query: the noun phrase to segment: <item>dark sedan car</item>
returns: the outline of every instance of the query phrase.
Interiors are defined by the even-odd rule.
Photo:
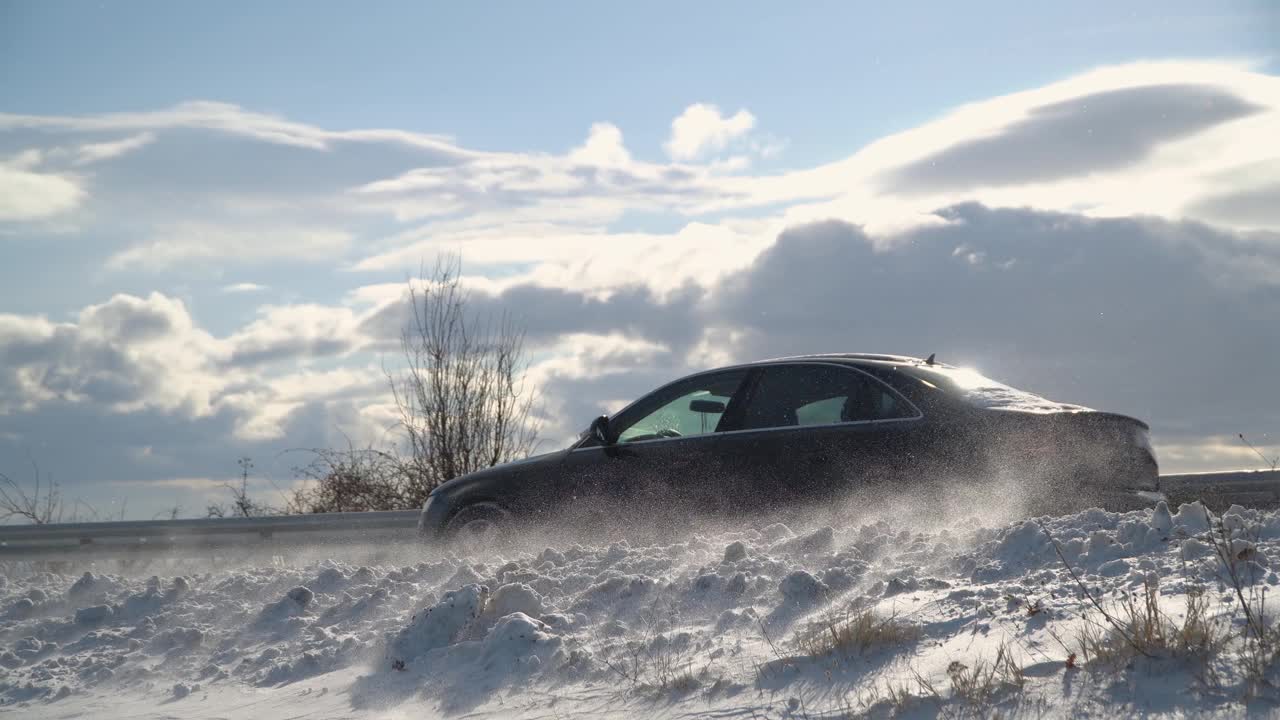
[[[848,492],[927,492],[941,484],[985,482],[994,477],[1013,478],[1028,510],[1040,512],[1094,505],[1125,509],[1157,498],[1157,466],[1145,423],[1133,418],[1055,402],[994,382],[971,370],[899,355],[834,354],[784,358],[701,372],[660,387],[611,417],[598,417],[576,443],[562,451],[488,469],[449,481],[433,492],[422,510],[420,530],[431,537],[484,536],[529,520],[566,513],[572,517],[625,520],[641,515],[672,517],[690,513],[732,516],[823,503]]]

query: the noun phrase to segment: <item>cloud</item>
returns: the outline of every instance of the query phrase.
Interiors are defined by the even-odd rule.
[[[755,127],[756,117],[743,108],[730,117],[723,116],[719,108],[710,104],[698,103],[689,106],[671,122],[671,135],[664,147],[671,158],[678,161],[696,160],[710,153],[722,150],[732,141],[745,135]]]
[[[270,114],[250,111],[233,104],[207,101],[190,101],[163,110],[144,112],[110,113],[80,116],[49,116],[0,113],[0,130],[34,129],[47,132],[92,133],[119,131],[159,131],[188,129],[209,130],[254,139],[262,142],[321,150],[328,149],[339,143],[385,143],[464,156],[471,154],[456,147],[447,137],[389,129],[369,129],[342,131],[330,131],[309,124],[292,121]]]
[[[891,192],[921,194],[943,190],[1037,182],[1128,167],[1148,157],[1157,147],[1259,112],[1265,109],[1223,88],[1203,84],[1171,83],[1105,90],[1028,108],[1025,115],[991,135],[963,140],[884,174],[885,188]]]
[[[1189,213],[1212,221],[1253,228],[1275,228],[1280,226],[1280,179],[1272,181],[1266,180],[1246,188],[1215,194],[1210,194],[1195,201],[1189,209]],[[1280,163],[1270,171],[1272,177],[1280,178]],[[1227,183],[1229,187],[1241,183]]]
[[[1236,229],[1280,229],[1270,199],[1280,179],[1280,150],[1270,139],[1280,134],[1280,79],[1225,63],[1168,62],[1131,64],[1092,71],[1042,87],[964,105],[922,125],[873,142],[846,159],[778,174],[744,174],[741,165],[654,165],[617,155],[615,164],[584,173],[551,156],[505,156],[501,173],[485,168],[483,185],[474,186],[477,169],[446,166],[410,173],[401,180],[431,178],[401,200],[442,211],[424,224],[379,239],[353,267],[366,272],[408,268],[442,250],[462,250],[472,262],[497,265],[521,264],[529,281],[598,290],[639,280],[662,292],[691,278],[710,288],[726,273],[705,271],[715,261],[689,263],[673,283],[669,258],[702,257],[709,237],[733,237],[733,246],[717,246],[716,254],[734,270],[748,263],[786,227],[834,218],[859,225],[878,243],[889,243],[913,229],[944,224],[933,210],[966,202],[1009,208],[1023,207],[1101,217],[1156,216],[1171,220],[1199,219]],[[682,218],[682,228],[639,233],[616,224],[629,213],[664,213]],[[620,146],[620,134],[602,130],[594,141],[602,147]]]
[[[193,322],[182,301],[153,292],[146,299],[121,293],[105,303],[89,306],[80,313],[78,328],[84,335],[127,345],[139,345],[177,335],[186,335],[194,331]]]
[[[156,135],[151,132],[144,132],[120,140],[82,145],[76,150],[75,165],[86,165],[118,157],[146,146],[154,142]]]
[[[226,339],[231,349],[226,362],[231,366],[242,367],[293,359],[326,357],[345,354],[359,348],[363,339],[359,331],[360,321],[354,312],[346,308],[308,304],[281,306],[266,306],[258,309],[258,318]]]
[[[260,308],[255,319],[227,336],[217,337],[197,325],[183,301],[153,292],[147,298],[123,294],[80,310],[74,322],[55,323],[41,316],[0,314],[0,415],[29,413],[45,406],[79,407],[86,411],[116,414],[159,413],[187,422],[217,416],[228,418],[232,431],[257,436],[277,434],[291,412],[305,403],[346,398],[353,386],[367,389],[384,381],[380,367],[309,368],[313,362],[348,354],[372,342],[359,329],[365,317],[347,308],[312,305],[271,306]]]
[[[0,473],[23,462],[29,453],[60,481],[68,497],[82,497],[98,505],[126,496],[146,516],[149,503],[174,502],[165,482],[176,478],[223,477],[235,470],[234,459],[247,454],[258,459],[261,471],[289,475],[289,460],[278,456],[283,447],[337,447],[349,439],[358,444],[387,441],[386,380],[380,365],[348,359],[339,367],[317,366],[336,351],[364,342],[358,335],[342,340],[343,333],[352,333],[360,317],[342,309],[284,305],[260,311],[256,319],[222,338],[200,328],[183,301],[156,292],[144,297],[122,294],[83,308],[67,323],[33,315],[0,314]],[[138,494],[137,488],[154,481],[158,494]]]
[[[1280,152],[1270,140],[1280,133],[1280,79],[1229,63],[1163,62],[1104,67],[1040,87],[964,105],[828,163],[779,173],[752,172],[747,159],[772,145],[755,137],[755,118],[746,109],[727,115],[709,104],[690,105],[672,125],[671,162],[647,162],[629,152],[618,124],[595,123],[582,143],[562,153],[464,148],[445,137],[385,129],[331,130],[222,103],[193,102],[158,111],[69,117],[0,114],[0,132],[19,140],[44,163],[12,170],[64,183],[61,206],[52,192],[23,191],[24,210],[9,208],[9,215],[44,218],[77,206],[91,213],[96,230],[131,243],[107,247],[109,269],[163,270],[198,261],[208,268],[249,263],[268,265],[316,259],[368,273],[411,271],[440,250],[466,249],[487,274],[516,267],[523,281],[599,290],[639,280],[662,293],[693,279],[706,287],[754,258],[785,227],[832,218],[855,223],[880,242],[938,220],[933,209],[967,202],[1114,217],[1152,215],[1172,220],[1199,219],[1238,229],[1278,227],[1269,199],[1280,180]],[[93,176],[78,179],[72,159],[52,152],[59,147],[108,146],[150,137],[146,150],[88,166]],[[704,242],[733,237],[732,251],[719,250],[734,268],[718,272]],[[133,133],[123,141],[83,142],[101,133]],[[89,182],[94,195],[66,201]],[[263,242],[260,227],[281,237]],[[677,262],[686,252],[698,261]]]
[[[0,222],[31,221],[46,219],[76,209],[87,196],[78,179],[68,175],[35,172],[18,165],[0,164]]]
[[[1233,268],[1238,260],[1280,269],[1280,236],[1252,237],[1197,224],[1131,219],[1094,219],[1076,215],[964,205],[943,212],[947,225],[919,230],[888,249],[880,249],[856,226],[835,221],[788,230],[748,271],[732,279],[715,297],[706,323],[744,331],[736,352],[742,358],[815,351],[862,350],[926,354],[937,351],[942,360],[975,363],[997,376],[1053,397],[1134,414],[1150,420],[1158,433],[1173,437],[1274,427],[1280,420],[1280,386],[1241,382],[1239,378],[1264,378],[1280,351],[1280,335],[1257,332],[1280,312],[1280,274],[1266,284],[1238,282]],[[1205,371],[1227,364],[1231,372]]]
[[[935,224],[918,227],[885,246],[853,223],[829,221],[790,228],[750,262],[707,288],[693,283],[677,293],[658,295],[641,284],[616,286],[611,294],[534,284],[512,284],[474,295],[471,307],[478,312],[514,312],[526,326],[533,346],[557,351],[538,374],[564,426],[552,426],[555,437],[566,436],[607,401],[633,397],[678,374],[700,367],[803,352],[852,351],[901,352],[975,365],[999,378],[1055,398],[1130,413],[1151,421],[1161,441],[1186,442],[1205,434],[1265,428],[1280,424],[1280,394],[1237,381],[1241,377],[1267,377],[1272,359],[1280,356],[1280,338],[1258,331],[1280,312],[1280,233],[1241,233],[1192,222],[1088,217],[1080,214],[992,208],[970,203],[938,210]],[[403,307],[380,295],[385,305],[367,317],[362,333],[393,340],[404,319]],[[580,349],[614,333],[636,345],[618,359],[580,353]],[[1230,357],[1231,373],[1205,373]]]
[[[593,124],[585,141],[565,154],[527,153],[491,153],[461,162],[441,162],[350,188],[346,196],[366,209],[392,213],[399,221],[427,220],[446,224],[496,227],[519,223],[569,223],[601,229],[631,210],[692,212],[698,205],[728,199],[718,180],[730,168],[723,164],[689,165],[660,164],[635,160],[624,145],[621,129],[607,123]],[[398,235],[377,244],[394,244]],[[413,232],[426,232],[426,225]]]
[[[1199,204],[1206,197],[1259,190],[1277,182],[1280,151],[1269,139],[1280,132],[1280,78],[1226,63],[1158,62],[1105,67],[1038,88],[966,104],[922,125],[877,140],[843,160],[773,176],[734,176],[723,181],[739,206],[765,202],[788,203],[784,212],[788,225],[834,218],[857,223],[882,240],[929,221],[932,209],[968,201],[1003,207],[1023,207],[1115,217],[1142,214],[1173,219],[1206,219],[1231,227],[1259,227],[1230,217],[1205,217]],[[734,204],[721,201],[700,208],[729,213]]]
[[[1089,217],[1081,214],[993,208],[971,203],[937,210],[936,223],[915,228],[886,246],[852,223],[829,221],[790,228],[750,262],[706,288],[692,283],[678,292],[658,295],[639,283],[615,287],[611,294],[519,282],[475,293],[471,307],[478,312],[513,312],[526,325],[533,348],[557,351],[537,372],[554,412],[548,430],[553,437],[568,437],[591,414],[622,398],[633,398],[667,379],[696,368],[794,353],[861,350],[925,355],[936,351],[945,361],[976,365],[997,377],[1055,398],[1133,414],[1151,422],[1162,443],[1187,444],[1206,434],[1253,432],[1280,424],[1280,394],[1238,379],[1268,377],[1273,359],[1280,356],[1280,337],[1261,332],[1280,311],[1280,233],[1239,233],[1194,222]],[[390,286],[354,294],[382,304],[365,319],[360,332],[393,341],[405,317]],[[1227,362],[1231,372],[1205,372]]]
[[[702,292],[692,285],[663,298],[640,284],[618,288],[604,298],[569,289],[530,284],[518,284],[493,292],[472,292],[466,300],[466,308],[473,318],[481,322],[507,315],[525,332],[527,343],[539,350],[559,347],[565,337],[575,335],[624,335],[638,339],[657,339],[665,345],[687,345],[695,341],[700,331],[692,311]],[[402,285],[399,294],[389,296],[377,307],[362,317],[359,327],[361,335],[381,339],[383,347],[398,348],[402,329],[408,325],[411,318],[405,290]]]
[[[613,166],[624,166],[631,162],[630,153],[626,150],[620,129],[610,123],[595,123],[591,128],[586,142],[569,153],[569,160],[583,165],[608,167]]]
[[[784,224],[772,220],[741,223],[689,223],[671,233],[608,231],[602,228],[552,223],[519,223],[469,226],[438,223],[394,241],[395,249],[364,258],[353,269],[368,272],[413,268],[442,254],[461,254],[469,270],[480,271],[489,266],[527,267],[527,272],[493,282],[503,287],[524,283],[606,293],[617,287],[641,283],[660,296],[675,292],[691,282],[708,287],[726,275],[749,265],[757,253],[770,245]]]
[[[222,351],[212,337],[195,327],[183,303],[154,292],[146,298],[118,294],[107,302],[83,308],[75,323],[54,323],[38,316],[0,315],[0,413],[27,410],[48,402],[58,401],[96,405],[121,414],[147,408],[199,417],[210,412],[219,380],[206,371]]]
[[[345,252],[351,241],[351,234],[342,231],[319,228],[293,227],[234,228],[188,223],[169,227],[159,231],[153,240],[128,247],[107,259],[106,266],[109,270],[139,269],[153,271],[167,270],[194,262],[216,261],[224,265],[247,265],[283,259],[296,263],[324,263]]]
[[[221,289],[222,293],[233,294],[241,294],[261,292],[269,289],[267,286],[250,282],[243,282],[225,285]]]

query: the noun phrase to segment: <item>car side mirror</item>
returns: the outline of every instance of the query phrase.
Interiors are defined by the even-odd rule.
[[[725,412],[726,406],[725,402],[702,399],[695,399],[690,402],[689,410],[693,412],[703,414],[721,414]]]
[[[614,444],[615,440],[611,435],[609,429],[609,420],[608,416],[602,415],[593,420],[588,430],[588,434],[594,439],[602,445],[606,446]]]

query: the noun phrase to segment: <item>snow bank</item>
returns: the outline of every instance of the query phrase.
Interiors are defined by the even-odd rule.
[[[1202,593],[1226,622],[1238,622],[1231,590],[1203,508],[1193,505],[1122,514],[1095,511],[989,527],[965,517],[920,528],[902,516],[861,524],[795,529],[779,524],[714,534],[693,534],[665,544],[568,544],[483,557],[426,556],[396,565],[358,565],[338,561],[241,567],[145,577],[100,568],[69,574],[42,572],[0,576],[0,706],[31,716],[80,713],[100,717],[187,714],[182,708],[202,702],[228,717],[251,717],[264,706],[241,703],[247,693],[298,714],[321,708],[329,715],[380,713],[392,708],[418,715],[635,716],[710,712],[780,718],[853,710],[937,714],[942,706],[966,702],[949,691],[958,664],[968,669],[1006,647],[1026,670],[1025,685],[1003,702],[1065,714],[1112,717],[1161,707],[1170,712],[1244,712],[1242,681],[1224,672],[1212,692],[1194,681],[1194,672],[1171,660],[1111,672],[1068,668],[1069,647],[1091,611],[1081,587],[1106,603],[1154,582],[1175,615],[1191,593]],[[868,609],[919,629],[910,645],[838,658],[802,656],[796,639],[811,628]],[[1280,548],[1280,515],[1232,507],[1220,519],[1243,582],[1252,589],[1280,584],[1271,562]],[[1272,690],[1254,688],[1254,703],[1280,701]],[[917,677],[940,689],[941,697],[928,698]]]

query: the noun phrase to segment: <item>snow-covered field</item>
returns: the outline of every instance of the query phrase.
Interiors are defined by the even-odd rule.
[[[26,717],[334,718],[339,717],[822,717],[852,715],[923,717],[1119,717],[1144,713],[1207,716],[1280,713],[1267,657],[1246,671],[1242,598],[1259,600],[1280,581],[1269,562],[1280,550],[1280,514],[1234,508],[1222,517],[1242,592],[1237,596],[1199,505],[1115,515],[1097,510],[1036,521],[995,521],[964,513],[924,521],[903,510],[805,530],[763,521],[738,529],[697,532],[656,542],[616,539],[587,544],[548,541],[486,556],[420,555],[372,564],[356,548],[344,559],[277,558],[230,567],[195,567],[171,561],[131,574],[105,568],[64,574],[13,569],[0,579],[0,713]],[[1081,587],[1133,634],[1119,603],[1134,592],[1143,608],[1146,587],[1158,587],[1157,607],[1171,629],[1171,642],[1129,649]],[[1111,650],[1111,658],[1082,650],[1082,632]],[[1189,601],[1204,623],[1188,631],[1183,620]],[[823,640],[845,629],[845,643],[832,651]]]

